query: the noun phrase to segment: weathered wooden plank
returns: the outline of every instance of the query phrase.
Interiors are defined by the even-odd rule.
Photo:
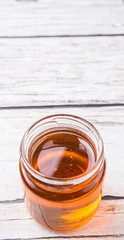
[[[101,240],[105,239],[108,240],[112,240],[116,238],[119,240],[123,240],[124,238],[122,234],[122,236],[120,235],[114,236],[116,235],[111,235],[113,236],[104,236],[98,237],[97,235],[97,240]],[[69,237],[69,240],[74,240],[81,239],[86,240],[90,240],[94,239],[92,240],[96,239],[96,236],[86,237],[88,236],[84,237],[86,236],[80,237],[74,236],[76,237]],[[49,238],[45,237],[45,240],[56,240],[56,237],[51,237]],[[58,240],[65,240],[63,239],[68,240],[68,237],[57,237]],[[30,238],[30,240],[40,240],[44,238],[41,237],[39,238]],[[21,239],[23,238],[20,239],[22,240],[26,240],[26,238]],[[14,240],[16,239],[12,239],[10,240]]]
[[[0,220],[0,226],[2,230],[1,235],[0,234],[1,239],[21,239],[49,237],[58,237],[65,236],[65,238],[71,236],[76,236],[81,237],[86,236],[88,237],[93,236],[97,237],[98,236],[103,238],[103,236],[113,236],[117,237],[117,235],[123,235],[124,238],[124,200],[115,200],[109,201],[111,200],[107,201],[102,201],[100,205],[100,207],[97,213],[94,217],[87,225],[80,229],[73,232],[64,234],[60,233],[57,234],[45,229],[41,227],[36,223],[34,221],[29,215],[26,210],[25,207],[24,203],[12,204],[0,204],[0,213],[1,211]]]
[[[81,237],[83,236],[79,237],[75,236],[76,237],[69,237],[63,236],[65,237],[57,237],[58,240],[64,240],[62,239],[68,240],[68,239],[73,240],[82,239],[87,240],[91,240],[94,239],[92,240],[96,239],[96,236],[86,237],[88,236],[84,237],[86,236]],[[105,239],[108,240],[112,240],[116,238],[119,240],[123,240],[124,236],[123,238],[123,234],[122,237],[120,233],[119,235],[115,236],[116,235],[108,236],[104,236],[98,237],[97,235],[97,240],[101,240]],[[48,238],[50,237],[46,238],[45,236],[45,240],[56,240],[56,237],[52,237]],[[39,238],[30,238],[30,240],[39,240],[44,238],[41,237]],[[22,239],[21,237],[21,240],[26,240],[26,238]],[[14,240],[13,238],[12,240]]]
[[[124,29],[123,8],[121,0],[86,0],[88,1],[82,0],[63,0],[59,1],[55,0],[39,1],[11,1],[11,5],[9,0],[0,0],[0,36],[28,36],[51,35],[51,36],[58,35],[72,35],[79,34],[77,35],[94,34],[111,34],[124,33]]]
[[[124,149],[123,145],[124,139],[124,107],[120,107],[116,108],[109,107],[107,108],[69,108],[39,109],[11,110],[6,110],[0,111],[0,135],[4,137],[0,137],[0,152],[1,156],[0,165],[0,179],[1,177],[0,186],[1,193],[0,196],[0,201],[17,199],[23,197],[18,168],[19,152],[19,147],[22,136],[24,132],[32,123],[41,118],[47,115],[57,113],[68,113],[77,115],[85,118],[93,123],[100,132],[103,138],[105,146],[105,152],[107,160],[107,167],[106,176],[104,184],[103,196],[107,195],[124,196],[124,163],[123,159],[124,153]]]
[[[62,239],[69,240],[67,239],[74,240],[80,239],[87,240],[92,240],[96,239],[96,236],[86,237],[88,236],[84,237],[86,236],[81,237],[83,236],[79,237],[75,236],[76,237],[69,237],[69,238],[65,236],[66,237],[57,237],[58,240],[64,240]],[[124,237],[119,234],[119,235],[114,236],[116,235],[108,236],[104,236],[98,237],[97,235],[97,240],[101,240],[105,239],[108,240],[112,240],[116,238],[119,240],[123,240]],[[45,240],[56,240],[56,237],[52,237],[48,238],[45,237]],[[44,239],[42,237],[40,238],[30,238],[30,240],[37,240]],[[22,239],[21,237],[21,240],[26,240],[26,238]],[[14,240],[13,238],[12,240]]]
[[[23,202],[19,203],[0,203],[0,210],[1,214],[0,217],[0,221],[23,220],[28,220],[32,219],[32,218],[28,212],[25,206],[25,203]],[[104,215],[115,214],[120,214],[124,215],[124,200],[120,200],[122,199],[118,200],[103,200],[101,201],[99,209],[96,215],[96,217],[101,216],[101,214],[104,218]]]
[[[50,39],[46,38],[40,39],[0,39],[0,107],[15,106],[25,106],[50,105],[73,104],[77,104],[122,103],[124,104],[124,37],[107,37],[101,38],[97,37],[95,38],[55,38]]]
[[[104,239],[109,240],[113,240],[113,238],[117,238],[119,240],[123,240],[123,235],[121,236],[122,235],[118,235],[116,236],[112,235],[111,237],[109,236],[104,236],[98,237],[97,235],[97,240],[103,240]],[[80,237],[74,236],[76,237],[69,237],[70,240],[75,240],[84,238],[82,239],[87,240],[91,240],[94,239],[92,240],[96,239],[96,236],[89,237],[85,236],[87,237],[82,236],[84,237]],[[56,240],[56,237],[52,237],[48,238],[45,237],[45,240]],[[62,239],[68,240],[68,237],[57,237],[58,240],[64,240]],[[42,237],[40,238],[30,238],[30,240],[37,240],[44,239]],[[21,240],[26,240],[26,238],[22,239],[21,237]],[[13,238],[12,240],[14,240]]]

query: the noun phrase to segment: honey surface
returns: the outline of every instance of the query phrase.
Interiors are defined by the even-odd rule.
[[[55,132],[53,133],[48,135],[38,140],[33,149],[30,156],[30,161],[34,169],[35,169],[43,174],[47,176],[59,178],[68,178],[76,176],[81,174],[89,170],[95,162],[95,157],[94,152],[91,146],[85,139],[80,136],[73,133],[65,132]]]

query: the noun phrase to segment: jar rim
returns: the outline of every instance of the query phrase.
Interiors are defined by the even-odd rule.
[[[96,128],[95,129],[94,125],[85,119],[81,117],[75,115],[69,114],[52,114],[54,115],[49,115],[40,119],[31,125],[26,131],[23,136],[20,146],[20,160],[26,169],[33,177],[39,181],[47,183],[47,184],[56,185],[62,186],[73,185],[79,184],[84,182],[92,177],[96,174],[98,170],[102,168],[105,160],[104,155],[104,147],[102,138],[100,134]],[[87,127],[94,133],[96,134],[99,141],[98,143],[99,145],[99,153],[98,158],[92,167],[87,171],[86,172],[73,177],[64,178],[60,178],[48,176],[34,169],[28,160],[24,152],[24,147],[26,140],[26,139],[30,133],[30,131],[40,123],[41,123],[44,121],[49,120],[53,118],[58,118],[56,117],[65,118],[70,118],[75,121],[85,125]]]

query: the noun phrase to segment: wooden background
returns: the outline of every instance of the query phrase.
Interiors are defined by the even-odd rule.
[[[22,240],[27,239],[33,240],[40,239],[82,239],[86,240],[93,239],[101,240],[124,239],[124,2],[120,0],[10,0],[1,0],[0,3],[0,239]],[[25,208],[18,167],[19,153],[19,148],[20,142],[25,130],[34,122],[44,116],[55,113],[71,113],[85,118],[93,123],[100,132],[103,138],[105,146],[105,152],[107,160],[107,169],[103,192],[103,196],[99,210],[93,219],[85,226],[81,229],[69,234],[56,234],[40,227],[29,215]]]

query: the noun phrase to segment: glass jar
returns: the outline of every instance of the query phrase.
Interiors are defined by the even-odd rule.
[[[22,140],[20,148],[20,160],[19,164],[21,177],[23,183],[24,193],[24,197],[27,208],[33,218],[39,223],[55,231],[69,231],[83,225],[89,221],[93,216],[95,214],[100,202],[102,194],[102,184],[105,172],[105,161],[103,141],[99,133],[93,125],[84,119],[76,116],[64,114],[56,114],[43,118],[32,125],[25,133]],[[69,158],[80,146],[87,152],[88,145],[91,148],[95,158],[95,162],[87,169],[84,172],[69,176],[62,175],[69,171],[68,168],[62,171],[60,169],[60,176],[58,177],[45,174],[36,169],[31,162],[31,154],[36,148],[39,141],[41,142],[49,136],[54,136],[55,138],[60,135],[66,137],[61,137],[66,139],[67,133],[70,140],[65,142],[67,143],[73,142],[73,152],[72,149],[68,151],[68,156],[66,159],[66,164]],[[45,165],[50,172],[52,168],[52,162],[49,162]],[[92,161],[93,154],[91,154],[89,162]],[[78,154],[77,159],[74,163],[76,166],[78,159]],[[54,157],[55,159],[57,152],[54,152]],[[63,146],[65,140],[61,140]],[[48,158],[44,158],[47,163]],[[70,171],[72,174],[74,167]],[[84,159],[80,156],[80,160]],[[50,160],[54,163],[54,159]],[[71,163],[69,167],[73,164]]]

